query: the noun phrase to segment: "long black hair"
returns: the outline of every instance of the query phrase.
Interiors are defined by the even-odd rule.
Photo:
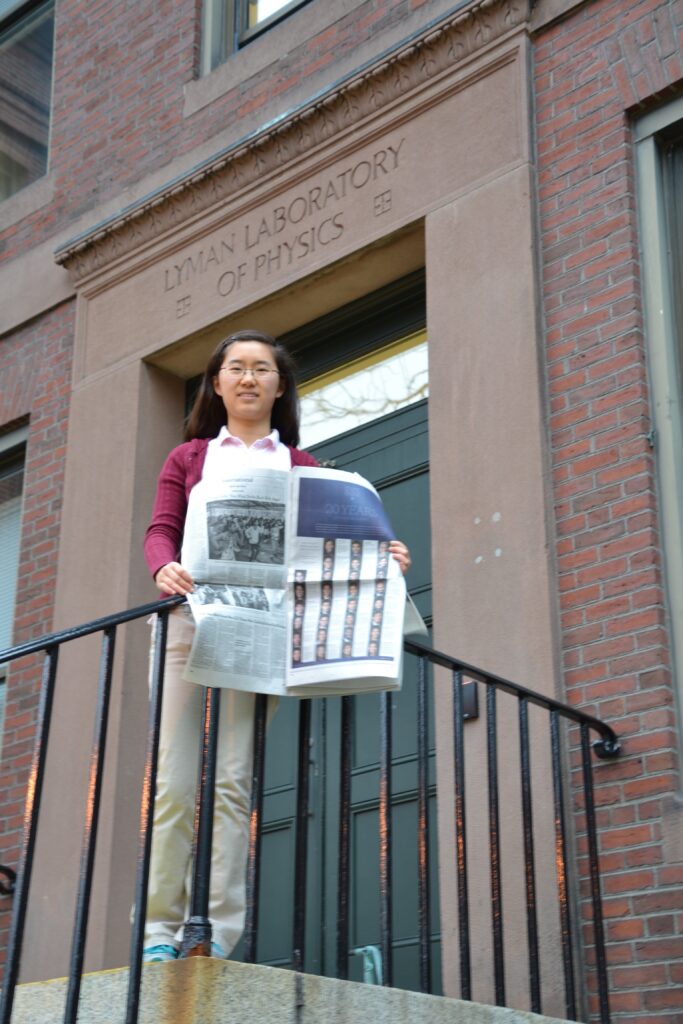
[[[271,347],[280,376],[280,382],[284,387],[283,393],[275,400],[271,414],[271,427],[277,429],[282,443],[296,447],[299,442],[299,402],[296,386],[294,362],[288,351],[271,336],[261,331],[246,329],[232,334],[220,342],[214,351],[205,369],[199,389],[187,422],[185,440],[216,437],[228,419],[222,398],[215,392],[214,381],[223,363],[225,354],[232,344],[243,341],[255,341]]]

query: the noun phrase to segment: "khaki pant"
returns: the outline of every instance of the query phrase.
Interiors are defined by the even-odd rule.
[[[191,860],[202,716],[203,687],[182,679],[194,632],[194,624],[186,608],[175,608],[169,615],[156,795],[144,945],[168,944],[180,947],[183,923],[188,918],[191,881]],[[225,689],[220,693],[220,721],[216,779],[209,915],[213,929],[212,938],[227,954],[233,950],[243,930],[245,911],[245,881],[248,846],[248,824],[252,778],[254,694]]]

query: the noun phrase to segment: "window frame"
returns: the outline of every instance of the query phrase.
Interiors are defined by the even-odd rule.
[[[0,434],[0,475],[4,476],[4,467],[9,467],[11,472],[15,465],[21,463],[22,470],[25,474],[28,431],[28,426],[23,426]],[[21,505],[20,520],[23,515],[23,502],[24,486],[22,482],[21,497]],[[0,664],[0,681],[2,678],[3,668]]]
[[[0,0],[0,33],[11,27],[16,22],[27,15],[34,9],[40,7],[46,0]]]
[[[25,426],[0,434],[0,469],[5,465],[21,461],[22,467],[25,473],[26,461],[26,447],[29,427]],[[4,734],[4,720],[5,716],[8,670],[8,663],[0,663],[0,753]],[[23,505],[24,487],[22,482],[20,513],[20,525],[23,518]],[[15,595],[15,602],[14,615],[16,612],[16,592]],[[14,641],[11,637],[10,644]]]
[[[653,431],[651,437],[656,463],[657,492],[662,536],[663,570],[672,652],[672,673],[677,693],[678,731],[679,747],[683,756],[683,384],[680,371],[683,346],[683,324],[676,321],[680,313],[673,289],[673,271],[670,249],[672,242],[670,229],[664,149],[674,130],[683,136],[683,96],[634,121],[637,208],[639,224],[645,334]]]
[[[47,130],[45,140],[45,165],[42,173],[27,182],[4,197],[0,194],[0,203],[5,203],[32,186],[46,178],[50,170],[53,104],[54,98],[55,50],[55,29],[57,0],[0,0],[0,42],[3,35],[11,30],[24,19],[29,17],[43,7],[51,7],[53,25],[52,56],[50,70],[49,101]]]
[[[312,0],[291,0],[278,10],[252,27],[248,27],[248,12],[249,0],[204,0],[202,8],[201,19],[200,76],[206,76],[224,63],[234,54],[288,17],[293,13],[308,4]]]

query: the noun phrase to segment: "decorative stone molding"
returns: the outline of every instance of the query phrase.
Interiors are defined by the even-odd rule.
[[[55,251],[56,263],[66,266],[76,280],[89,276],[116,260],[227,200],[231,196],[375,114],[420,87],[447,73],[480,49],[525,24],[530,17],[530,0],[481,0],[458,13],[344,82],[341,86],[202,165],[180,179],[81,236],[67,242]]]

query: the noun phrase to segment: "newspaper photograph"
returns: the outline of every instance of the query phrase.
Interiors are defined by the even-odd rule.
[[[191,492],[181,559],[196,583],[188,599],[197,628],[184,678],[197,683],[283,695],[337,694],[400,688],[406,588],[398,564],[389,552],[389,542],[394,534],[376,490],[360,476],[342,471],[299,467],[289,472],[263,469],[242,472],[211,483],[200,482]]]
[[[286,581],[285,556],[286,515],[288,504],[288,474],[283,471],[256,469],[226,478],[218,483],[201,481],[190,492],[181,560],[196,581],[203,583],[228,583],[237,586],[283,589]]]
[[[285,591],[253,587],[207,584],[199,583],[188,599],[196,624],[195,636],[185,675],[188,680],[206,685],[251,690],[265,693],[282,694],[285,684],[285,658],[286,642]]]

